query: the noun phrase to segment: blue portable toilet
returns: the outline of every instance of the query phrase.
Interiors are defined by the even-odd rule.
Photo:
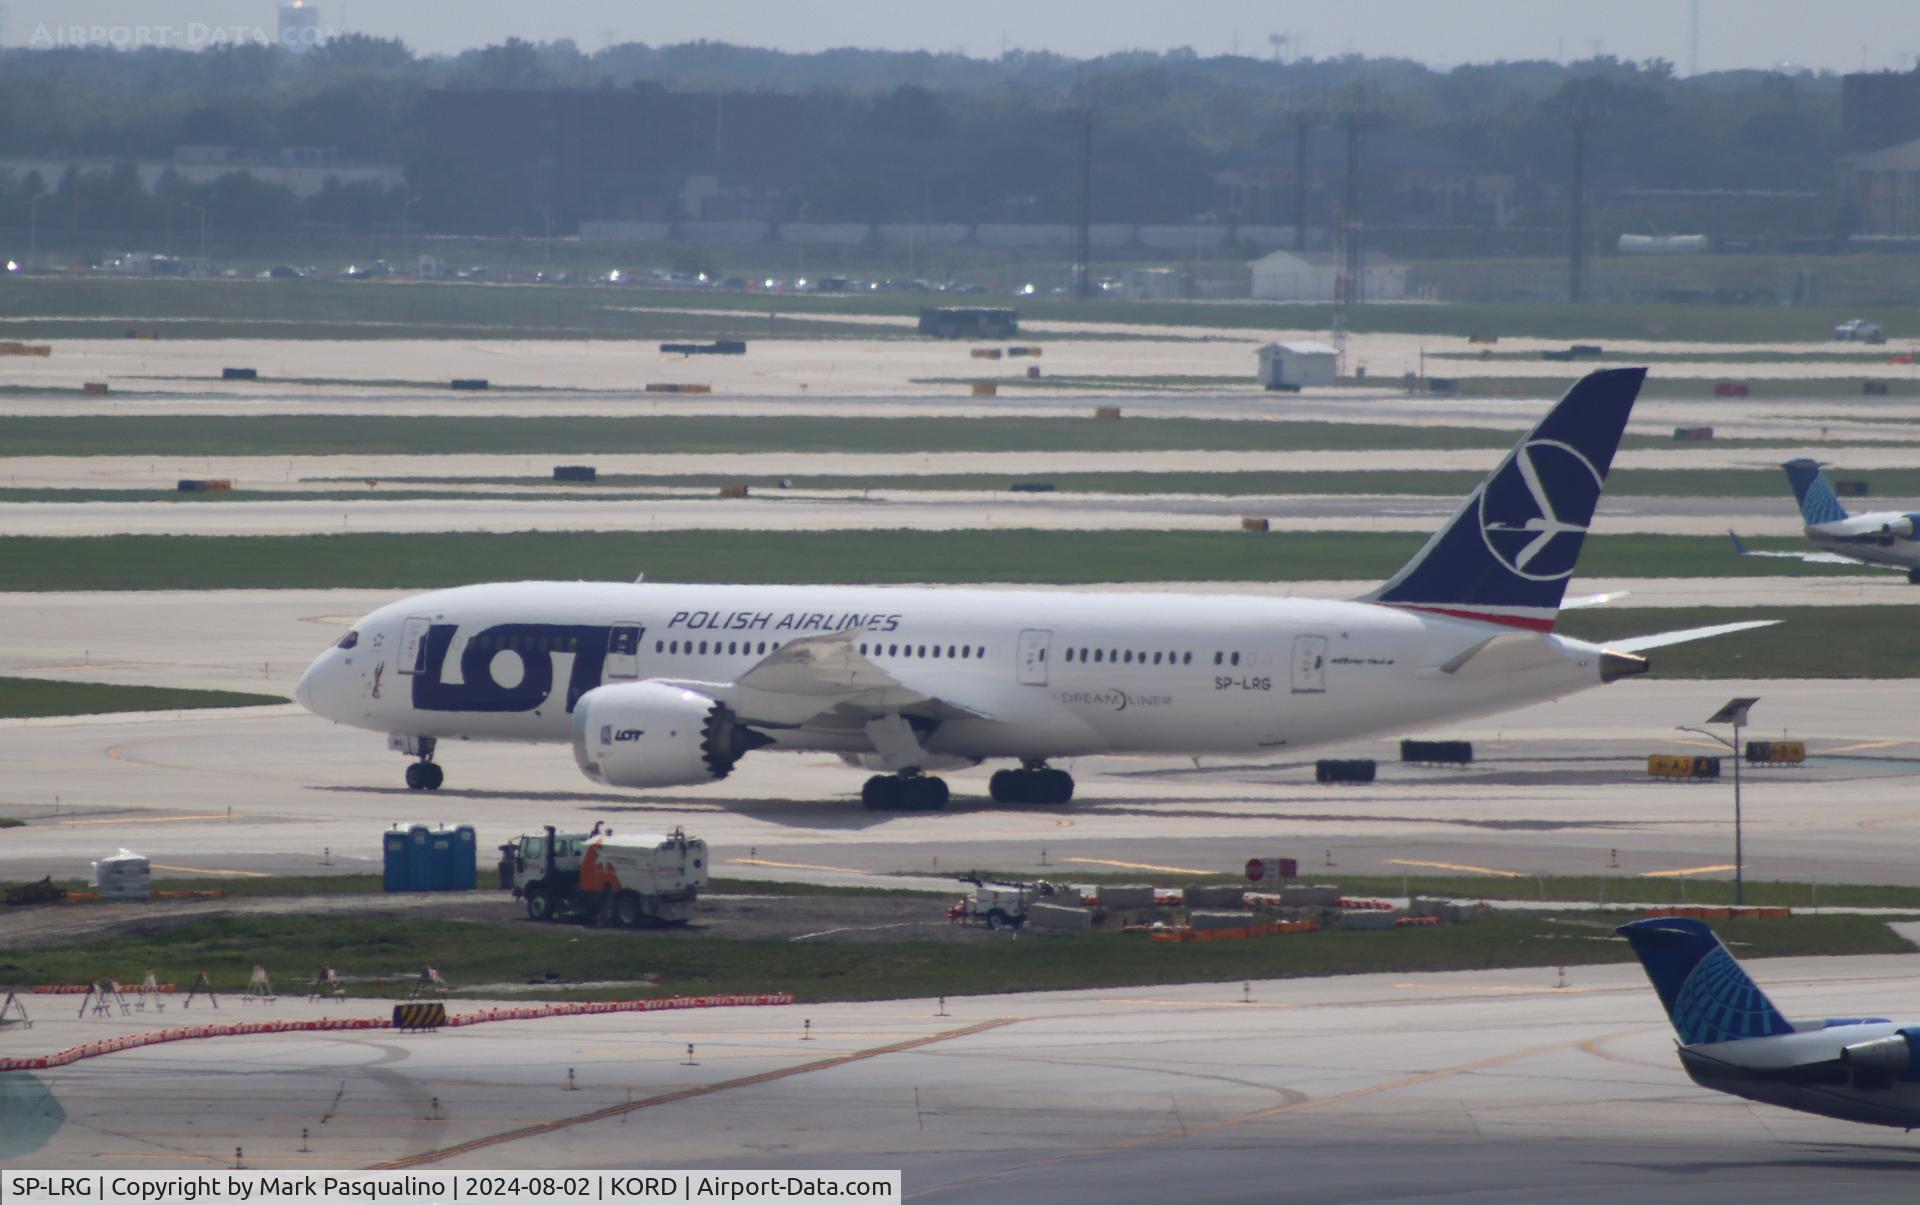
[[[431,890],[434,878],[432,841],[433,835],[432,829],[423,824],[416,824],[409,827],[406,833],[407,851],[407,882],[404,891],[420,891]]]
[[[383,834],[383,891],[388,892],[403,892],[408,890],[407,857],[407,834],[395,828]]]
[[[470,825],[458,825],[452,831],[452,846],[450,850],[449,873],[446,889],[460,891],[474,890],[477,886],[477,841],[475,829]]]
[[[454,837],[452,832],[443,827],[431,834],[427,881],[415,885],[419,891],[445,891],[451,889],[453,878]]]

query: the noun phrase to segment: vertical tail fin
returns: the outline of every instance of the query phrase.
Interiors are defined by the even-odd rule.
[[[1806,524],[1811,525],[1827,523],[1846,519],[1848,514],[1826,481],[1818,463],[1811,458],[1799,458],[1785,462],[1783,466]]]
[[[1573,385],[1556,406],[1511,451],[1463,503],[1447,523],[1389,582],[1363,600],[1433,611],[1542,631],[1551,630],[1646,370],[1638,367],[1595,371]]]
[[[1790,1033],[1794,1030],[1755,983],[1744,972],[1712,930],[1700,921],[1682,918],[1657,918],[1632,922],[1616,930],[1632,945],[1684,1045],[1712,1043]]]

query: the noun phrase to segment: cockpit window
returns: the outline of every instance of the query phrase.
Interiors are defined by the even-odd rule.
[[[343,650],[352,649],[357,645],[359,637],[357,630],[351,630],[337,642],[336,647]]]

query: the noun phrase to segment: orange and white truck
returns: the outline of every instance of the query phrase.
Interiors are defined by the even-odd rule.
[[[501,886],[523,901],[529,917],[540,922],[571,918],[593,923],[605,920],[631,928],[650,923],[684,924],[692,917],[697,897],[709,882],[709,857],[706,843],[676,828],[671,834],[615,834],[596,825],[592,833],[560,833],[548,825],[540,835],[527,835],[502,847]]]

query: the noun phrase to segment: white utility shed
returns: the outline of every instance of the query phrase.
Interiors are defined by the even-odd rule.
[[[1336,382],[1338,353],[1332,346],[1315,342],[1274,342],[1259,348],[1259,382],[1266,389],[1296,391],[1304,386],[1331,386]]]

